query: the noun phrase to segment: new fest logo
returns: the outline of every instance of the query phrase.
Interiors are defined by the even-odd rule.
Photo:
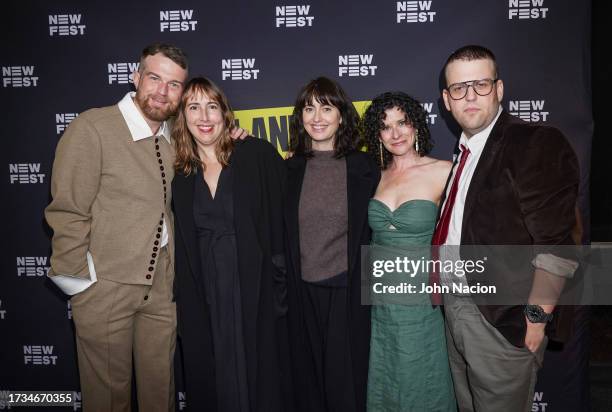
[[[431,125],[435,125],[437,120],[438,114],[434,113],[431,112],[433,112],[434,104],[433,102],[423,102],[421,104],[426,113],[426,119],[427,123]]]
[[[246,110],[238,110],[234,112],[237,125],[249,129],[254,136],[268,141],[283,155],[288,151],[290,140],[290,125],[293,112],[293,107],[286,107],[266,108]],[[421,103],[427,114],[427,122],[432,125],[436,124],[438,114],[433,113],[434,102]],[[358,113],[362,115],[372,101],[358,101],[353,103]]]
[[[82,14],[55,14],[51,15],[48,15],[49,29],[49,37],[62,36],[83,36],[85,33],[86,25],[82,23]]]
[[[10,403],[9,402],[9,394],[11,391],[7,389],[0,389],[0,410],[11,410],[12,408]]]
[[[420,1],[400,1],[396,2],[396,23],[400,24],[403,23],[433,23],[437,12],[432,10],[432,0],[422,0]]]
[[[10,184],[40,184],[44,183],[46,177],[46,173],[41,173],[41,163],[9,163],[9,180]]]
[[[222,80],[257,80],[259,75],[260,71],[256,66],[256,58],[228,58],[222,60],[221,64],[222,68]]]
[[[56,366],[58,359],[58,355],[54,353],[54,345],[24,345],[23,348],[24,361],[24,365],[41,366]]]
[[[16,256],[16,272],[18,277],[39,277],[46,276],[49,272],[50,268],[48,256]]]
[[[508,109],[509,113],[520,118],[525,121],[530,122],[545,122],[549,120],[550,111],[545,111],[545,99],[540,100],[510,100],[508,104]]]
[[[81,391],[74,391],[73,394],[74,403],[73,404],[73,411],[78,411],[82,409],[82,395]]]
[[[64,131],[67,127],[78,115],[78,113],[57,113],[55,114],[56,126],[56,131],[57,135],[59,135],[64,132]]]
[[[179,391],[177,394],[178,402],[177,406],[179,411],[183,411],[187,407],[186,392],[183,391]]]
[[[133,73],[138,70],[139,66],[139,62],[116,62],[114,63],[107,63],[108,79],[108,84],[111,85],[115,84],[120,85],[131,83],[133,83]]]
[[[193,18],[193,9],[187,9],[185,10],[164,10],[160,11],[160,32],[180,32],[195,31],[198,21]]]
[[[544,398],[544,392],[539,391],[535,392],[534,391],[534,396],[531,411],[534,412],[546,412],[548,407],[548,402],[543,402]]]
[[[550,8],[544,7],[544,0],[508,0],[509,7],[508,16],[509,20],[517,19],[521,20],[526,19],[546,19],[549,9]]]
[[[37,87],[38,83],[39,77],[35,76],[35,66],[31,65],[25,66],[2,66],[2,83],[4,88],[13,87],[13,88],[32,87]]]
[[[349,55],[338,55],[338,76],[341,77],[345,76],[354,77],[362,77],[375,76],[378,66],[373,65],[374,54],[351,54]]]
[[[310,5],[295,5],[291,6],[275,6],[275,12],[276,18],[275,20],[276,28],[286,27],[287,28],[293,28],[312,27],[314,18],[315,17],[310,15]]]

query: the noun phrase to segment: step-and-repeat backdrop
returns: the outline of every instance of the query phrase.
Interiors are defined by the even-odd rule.
[[[189,55],[192,75],[206,74],[226,91],[242,126],[284,151],[290,138],[287,123],[299,87],[320,74],[336,79],[356,102],[363,102],[386,90],[405,90],[424,105],[435,142],[433,156],[451,159],[459,132],[440,100],[442,65],[454,49],[469,43],[482,44],[495,51],[505,85],[504,108],[525,120],[555,125],[565,133],[578,155],[582,169],[580,206],[584,220],[588,222],[587,188],[592,130],[590,86],[590,3],[571,0],[471,0],[283,1],[109,0],[101,2],[64,1],[12,2],[4,6],[2,53],[0,57],[3,149],[0,153],[2,201],[2,251],[0,283],[0,390],[74,390],[80,398],[70,304],[45,276],[49,269],[50,233],[42,213],[49,200],[49,181],[56,143],[69,123],[85,109],[116,103],[132,86],[131,73],[137,69],[140,51],[147,44],[161,40],[181,46]],[[548,351],[534,399],[533,411],[576,411],[586,408],[584,364],[586,347],[585,322],[576,321],[577,338],[562,351]],[[177,409],[183,410],[188,400],[177,379]],[[0,410],[9,406],[0,402]]]

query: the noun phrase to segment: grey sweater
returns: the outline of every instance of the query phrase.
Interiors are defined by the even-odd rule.
[[[307,160],[300,198],[299,209],[299,227],[302,279],[308,282],[317,282],[326,280],[348,270],[348,217],[346,167],[346,162],[344,158],[337,159],[333,157],[333,151],[315,151],[313,157]]]

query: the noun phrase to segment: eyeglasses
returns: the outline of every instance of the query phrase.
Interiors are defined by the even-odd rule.
[[[469,87],[473,88],[474,92],[480,96],[486,96],[490,94],[493,90],[493,86],[499,79],[487,79],[475,80],[464,82],[456,83],[449,85],[446,89],[453,100],[459,100],[464,98],[467,94]]]

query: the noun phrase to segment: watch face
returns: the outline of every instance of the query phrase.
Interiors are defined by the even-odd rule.
[[[528,306],[528,311],[529,315],[533,317],[538,317],[536,316],[540,315],[540,311],[537,309],[541,309],[536,306]]]
[[[551,315],[544,312],[543,308],[537,305],[526,305],[524,311],[527,318],[532,322],[544,322],[548,321]]]

